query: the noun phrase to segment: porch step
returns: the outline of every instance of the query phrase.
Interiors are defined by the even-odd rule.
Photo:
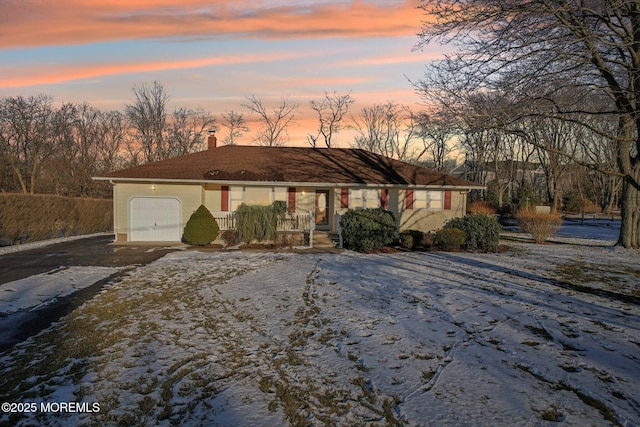
[[[330,233],[323,231],[319,231],[315,230],[313,234],[313,247],[318,249],[329,248],[336,248],[338,245],[338,237],[337,233]]]

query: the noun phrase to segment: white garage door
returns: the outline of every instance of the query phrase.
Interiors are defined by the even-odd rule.
[[[182,233],[180,200],[173,198],[136,197],[131,199],[129,209],[130,226],[129,241],[150,241],[167,242],[180,241]]]

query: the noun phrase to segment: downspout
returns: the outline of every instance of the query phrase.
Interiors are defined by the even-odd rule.
[[[118,237],[116,229],[117,220],[116,219],[117,211],[116,207],[117,193],[117,188],[113,180],[111,179],[110,178],[109,182],[112,187],[113,195],[113,207],[112,205],[113,213],[113,226],[114,238],[114,242],[118,240]]]

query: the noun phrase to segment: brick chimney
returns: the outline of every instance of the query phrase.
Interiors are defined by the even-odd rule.
[[[211,131],[209,132],[208,141],[208,149],[213,149],[217,147],[217,139],[215,135],[215,131]]]

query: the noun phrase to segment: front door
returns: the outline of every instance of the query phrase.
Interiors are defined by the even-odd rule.
[[[329,190],[315,190],[315,223],[316,227],[323,228],[329,228]]]

